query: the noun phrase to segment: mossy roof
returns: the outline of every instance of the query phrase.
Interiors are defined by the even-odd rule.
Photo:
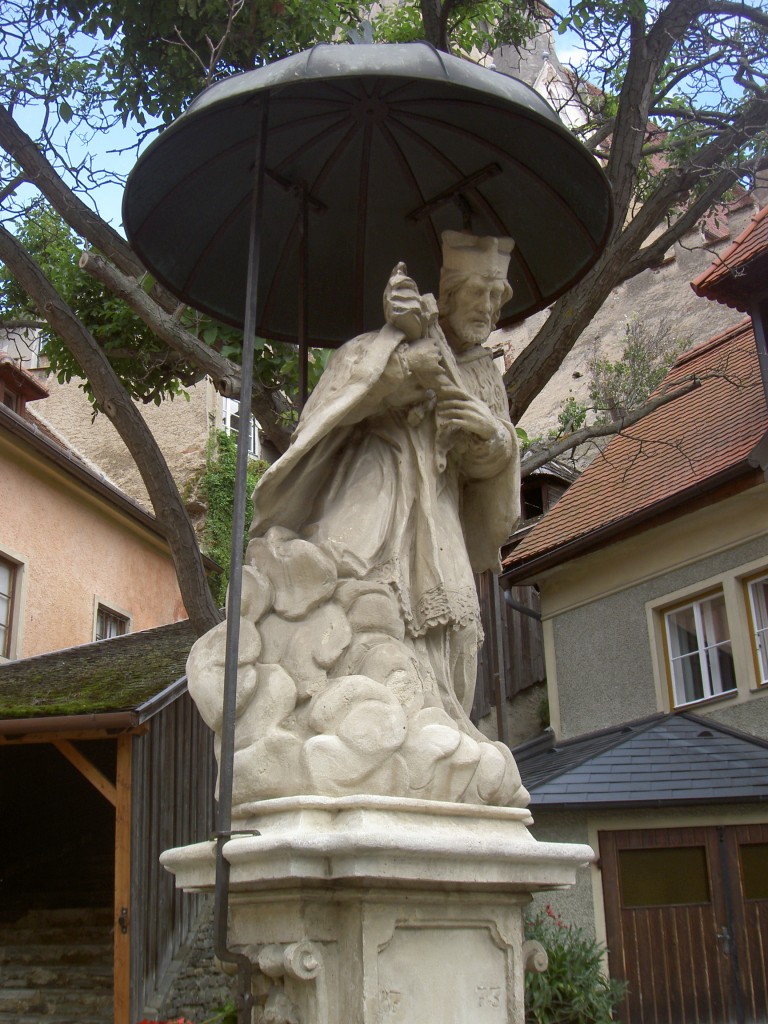
[[[196,635],[189,622],[185,621],[20,660],[0,666],[0,720],[127,711],[137,710],[184,676],[187,657]]]

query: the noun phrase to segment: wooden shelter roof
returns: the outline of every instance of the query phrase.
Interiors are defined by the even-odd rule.
[[[24,720],[71,716],[92,717],[131,712],[134,725],[153,715],[186,688],[185,664],[196,635],[188,620],[176,623],[57,651],[0,665],[0,732],[17,730],[3,725]]]

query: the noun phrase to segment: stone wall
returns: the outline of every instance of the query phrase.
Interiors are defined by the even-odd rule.
[[[188,943],[181,947],[153,1000],[152,1005],[146,1008],[147,1015],[159,1020],[177,1020],[181,1017],[196,1024],[211,1020],[227,1004],[233,1002],[231,980],[215,965],[213,953],[213,900],[211,896],[201,913],[197,926]]]
[[[529,406],[519,424],[532,437],[545,436],[548,430],[557,424],[558,413],[566,400],[588,401],[590,361],[595,353],[614,361],[622,355],[627,319],[637,316],[651,326],[666,322],[672,334],[686,341],[689,347],[706,340],[744,319],[744,314],[716,302],[697,297],[690,286],[690,281],[709,266],[747,225],[758,207],[749,204],[728,215],[727,222],[729,236],[716,244],[706,241],[698,227],[670,251],[670,259],[660,268],[646,271],[615,289],[542,391]],[[503,347],[507,368],[533,339],[549,314],[544,310],[511,330],[497,333],[492,340]],[[761,207],[768,197],[762,191],[755,198]]]
[[[29,411],[62,438],[82,456],[96,466],[111,482],[151,511],[149,499],[137,467],[118,433],[106,416],[101,413],[94,418],[92,406],[76,381],[60,385],[52,375],[42,380],[49,391],[49,397],[29,406]],[[179,396],[158,405],[138,405],[139,410],[161,449],[179,489],[183,495],[186,484],[204,464],[206,445],[211,429],[218,424],[221,413],[220,400],[209,382],[205,380],[188,389],[188,397]]]

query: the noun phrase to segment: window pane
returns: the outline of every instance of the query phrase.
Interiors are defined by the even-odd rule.
[[[757,629],[763,630],[768,629],[768,576],[750,583],[750,591],[752,602],[753,613]]]
[[[7,597],[10,596],[12,577],[12,566],[3,561],[0,561],[0,594]]]
[[[712,646],[729,639],[729,633],[724,600],[722,595],[717,596],[700,602],[701,619],[703,632],[702,641],[702,646]]]
[[[768,899],[768,843],[756,843],[740,845],[743,890],[745,899]]]
[[[128,619],[113,612],[106,608],[100,606],[98,610],[96,628],[96,641],[123,635],[127,632]]]
[[[768,682],[768,576],[750,583],[750,601],[753,618],[754,636],[759,665],[760,683]]]
[[[622,903],[623,907],[639,907],[707,903],[711,901],[705,847],[698,846],[672,849],[667,848],[648,850],[619,850],[619,869]]]
[[[721,593],[667,613],[666,617],[670,664],[673,679],[674,697],[676,706],[736,690],[736,683],[725,602]]]
[[[667,617],[669,625],[670,649],[671,656],[675,658],[698,650],[698,646],[693,606],[670,613]]]
[[[731,644],[727,642],[721,646],[706,652],[707,665],[711,682],[711,690],[713,694],[728,692],[736,688],[736,683]]]
[[[15,565],[0,559],[0,657],[6,658],[10,656],[10,649],[13,595],[15,572]]]
[[[675,699],[678,704],[703,699],[705,695],[700,659],[698,653],[693,654],[672,663],[675,688]]]

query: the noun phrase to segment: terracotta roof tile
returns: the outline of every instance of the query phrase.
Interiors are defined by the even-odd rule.
[[[727,250],[716,259],[711,266],[690,283],[697,295],[715,300],[744,312],[749,308],[749,298],[753,290],[751,276],[746,269],[758,257],[768,255],[768,205],[754,216],[747,227]]]
[[[693,391],[662,406],[614,439],[504,562],[505,570],[516,570],[575,541],[588,542],[592,534],[595,544],[631,524],[650,518],[656,511],[686,499],[698,490],[712,486],[726,474],[744,472],[751,468],[746,461],[768,430],[768,412],[760,375],[752,322],[747,321],[680,356],[660,388],[668,389],[683,385],[695,376],[703,380]]]

